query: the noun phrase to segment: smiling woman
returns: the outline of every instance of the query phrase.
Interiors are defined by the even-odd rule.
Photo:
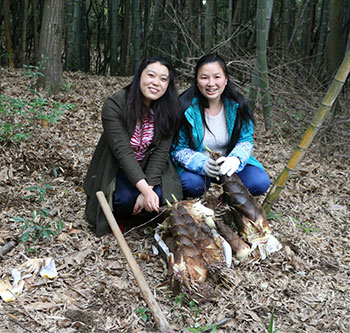
[[[142,73],[140,83],[140,90],[144,97],[144,103],[149,107],[152,101],[156,100],[162,96],[166,91],[168,87],[169,83],[169,71],[167,67],[163,65],[158,62],[148,65]]]
[[[181,128],[174,143],[171,154],[180,175],[185,197],[199,197],[209,188],[211,181],[225,175],[230,176],[235,172],[253,196],[262,194],[269,188],[270,180],[262,165],[251,155],[253,144],[254,117],[248,108],[246,100],[233,86],[229,78],[225,62],[218,54],[208,54],[199,59],[195,69],[194,84],[183,93],[180,97],[181,108],[184,114]],[[216,160],[211,157],[207,147],[212,151],[221,153],[222,157]]]
[[[130,220],[132,215],[138,215],[143,209],[149,213],[158,212],[160,204],[164,204],[166,200],[173,201],[172,193],[178,199],[182,199],[182,189],[178,175],[169,157],[169,151],[174,133],[178,128],[180,120],[180,112],[177,93],[174,81],[174,72],[169,62],[163,58],[156,56],[143,60],[130,85],[108,97],[104,104],[102,111],[103,132],[91,161],[84,183],[84,188],[87,198],[85,213],[88,221],[95,228],[96,234],[100,236],[109,231],[109,226],[96,198],[96,192],[103,191],[117,220]]]

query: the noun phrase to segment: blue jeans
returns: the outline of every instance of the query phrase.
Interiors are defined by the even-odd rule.
[[[253,196],[257,196],[262,194],[266,192],[269,187],[271,183],[270,179],[266,172],[262,169],[258,167],[251,165],[247,164],[243,170],[237,173],[238,176],[249,191]],[[202,175],[185,170],[180,176],[181,181],[184,195],[186,197],[199,197],[209,188],[211,181],[210,177]]]
[[[117,174],[115,190],[113,194],[113,204],[114,212],[117,217],[126,218],[131,217],[133,209],[137,198],[140,193],[136,187],[132,186],[125,173],[123,169],[119,169]],[[153,187],[153,189],[161,200],[162,191],[160,185]]]

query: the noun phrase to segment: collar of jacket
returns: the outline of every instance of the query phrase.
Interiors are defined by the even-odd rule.
[[[203,122],[198,102],[198,98],[196,96],[192,101],[191,105],[187,108],[185,112],[185,116],[188,121],[192,127],[192,133],[195,145],[199,147],[199,151],[202,151],[203,149],[202,145],[204,133],[203,126]],[[226,121],[229,138],[230,141],[231,137],[231,133],[232,134],[236,118],[237,110],[239,104],[233,101],[230,101],[226,99],[224,101],[224,105],[226,112]]]

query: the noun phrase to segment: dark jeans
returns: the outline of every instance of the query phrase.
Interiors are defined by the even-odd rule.
[[[266,192],[269,187],[271,183],[270,179],[266,172],[260,168],[252,165],[247,164],[243,170],[237,173],[237,174],[243,183],[245,185],[252,195],[257,196],[262,194]],[[210,177],[201,175],[185,170],[180,177],[182,184],[184,195],[186,197],[199,197],[209,188],[211,181]]]
[[[140,193],[136,187],[132,186],[125,173],[123,169],[119,169],[117,174],[115,190],[113,194],[113,204],[114,212],[115,216],[122,218],[127,218],[131,216],[137,198]],[[161,200],[162,191],[160,185],[153,187],[153,189]]]

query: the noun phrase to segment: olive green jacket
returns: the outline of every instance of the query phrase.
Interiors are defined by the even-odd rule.
[[[139,180],[144,179],[152,186],[161,185],[162,189],[162,199],[161,204],[165,204],[165,198],[172,202],[172,193],[177,199],[182,200],[182,189],[179,177],[170,159],[169,154],[172,138],[162,139],[156,129],[157,123],[154,124],[155,127],[154,136],[145,158],[141,163],[137,162],[130,144],[130,139],[134,132],[136,124],[130,128],[126,128],[122,120],[121,111],[126,105],[126,95],[124,89],[113,94],[106,99],[102,111],[102,122],[104,131],[98,143],[94,153],[84,181],[84,190],[87,196],[85,211],[86,217],[89,222],[95,229],[96,235],[100,236],[108,232],[109,226],[107,221],[96,197],[96,192],[103,191],[113,211],[112,201],[115,184],[116,175],[120,167],[124,170],[131,184],[135,185]]]

